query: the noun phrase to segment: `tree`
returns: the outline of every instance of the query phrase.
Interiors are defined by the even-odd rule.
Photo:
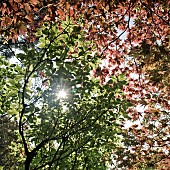
[[[10,169],[12,167],[17,167],[20,161],[18,158],[18,156],[14,150],[13,149],[14,145],[12,144],[16,143],[19,147],[20,143],[19,144],[17,134],[16,132],[18,128],[17,127],[17,123],[11,120],[13,118],[9,118],[9,116],[5,115],[1,115],[0,120],[0,140],[1,138],[0,145],[0,167],[6,169]]]
[[[96,45],[97,50],[101,60],[105,62],[104,66],[99,65],[94,72],[94,76],[100,79],[100,84],[105,84],[110,77],[124,73],[128,82],[124,87],[125,98],[133,104],[133,107],[127,109],[128,114],[136,125],[136,121],[141,122],[142,127],[139,131],[139,125],[132,126],[132,129],[125,129],[123,135],[127,145],[126,149],[122,147],[125,152],[132,143],[135,151],[135,157],[128,162],[124,159],[127,155],[122,150],[120,158],[123,163],[122,167],[134,166],[140,162],[138,158],[142,158],[140,167],[145,167],[151,163],[156,165],[162,159],[169,156],[161,150],[169,147],[168,139],[163,145],[159,144],[161,136],[167,134],[169,125],[169,68],[169,18],[169,1],[130,0],[130,1],[125,0],[97,1],[80,0],[68,1],[35,1],[24,2],[18,1],[3,2],[1,8],[2,13],[1,28],[2,41],[6,40],[8,45],[12,45],[18,43],[23,44],[17,41],[18,35],[22,34],[27,42],[36,40],[35,32],[37,27],[41,26],[44,20],[49,22],[47,23],[52,23],[59,19],[64,20],[69,16],[73,23],[81,22],[81,30],[85,31],[86,40],[92,40]],[[144,148],[146,143],[149,143],[151,150],[155,147],[155,140],[161,149],[157,151],[155,155],[162,155],[160,160],[154,157],[151,151],[146,154],[142,155],[135,142],[138,137],[141,148]],[[139,105],[144,108],[144,113],[139,112],[136,108]],[[147,139],[150,133],[158,139]],[[155,126],[159,122],[159,127]],[[132,141],[130,144],[126,141]],[[8,42],[9,38],[12,42]],[[136,77],[133,76],[135,73]]]
[[[122,117],[126,115],[126,108],[128,104],[125,99],[120,99],[116,96],[122,95],[122,87],[126,82],[123,75],[117,76],[109,80],[108,84],[101,86],[98,80],[90,76],[90,71],[96,67],[99,59],[94,43],[90,41],[86,41],[84,37],[84,32],[80,30],[80,25],[75,25],[67,18],[68,20],[49,25],[46,22],[37,32],[37,36],[39,36],[39,40],[33,47],[27,48],[24,46],[19,50],[22,52],[14,56],[19,60],[19,64],[11,64],[1,59],[2,63],[1,65],[2,69],[1,74],[6,83],[2,80],[1,87],[2,102],[5,109],[1,109],[2,113],[6,113],[13,116],[18,123],[18,131],[19,129],[18,139],[23,146],[22,154],[20,158],[25,165],[24,169],[89,169],[106,169],[111,159],[112,150],[119,142],[120,125]],[[63,90],[67,92],[67,96],[62,98],[60,95]],[[19,153],[21,149],[16,146],[15,149]]]

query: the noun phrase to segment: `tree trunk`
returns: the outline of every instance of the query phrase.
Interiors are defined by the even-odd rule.
[[[27,158],[25,161],[25,170],[29,170],[30,168],[30,164],[32,160],[32,158],[28,157]]]
[[[30,170],[30,165],[33,159],[36,155],[36,153],[29,152],[29,154],[28,154],[26,159],[25,162],[25,170]]]

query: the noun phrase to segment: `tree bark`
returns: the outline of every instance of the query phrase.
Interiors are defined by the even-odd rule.
[[[26,160],[25,161],[25,170],[30,170],[30,165],[33,159],[36,155],[36,153],[32,152],[34,153],[30,152],[29,151],[29,155],[28,153]]]
[[[30,168],[30,166],[32,159],[28,157],[27,158],[25,162],[25,170],[29,170]]]

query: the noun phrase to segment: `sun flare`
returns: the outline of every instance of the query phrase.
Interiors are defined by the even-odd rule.
[[[65,91],[64,90],[60,90],[62,91],[59,91],[58,96],[58,98],[66,98],[67,95]]]

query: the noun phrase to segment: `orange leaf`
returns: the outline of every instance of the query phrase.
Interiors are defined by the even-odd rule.
[[[9,2],[12,6],[14,3],[14,1],[13,0],[9,0]]]
[[[70,5],[67,1],[65,7],[68,12],[70,8]]]
[[[52,19],[48,16],[50,15],[46,15],[43,20],[46,21],[44,20],[49,20]]]
[[[27,14],[25,18],[31,22],[33,22],[33,16],[31,14]]]
[[[29,0],[30,3],[34,5],[38,4],[39,2],[39,0]]]
[[[74,15],[74,9],[72,8],[71,7],[69,13],[71,17]]]
[[[29,13],[31,10],[31,8],[29,4],[28,3],[24,3],[24,6],[27,13]]]
[[[12,24],[12,19],[7,16],[4,18],[3,19],[1,24],[4,26],[8,26]]]
[[[63,11],[59,9],[58,8],[57,13],[60,15],[61,19],[63,15]]]
[[[3,17],[6,11],[6,8],[2,8],[1,10],[2,14]]]
[[[5,3],[3,3],[3,7],[6,8],[7,4]]]
[[[16,24],[17,20],[17,18],[18,17],[14,16],[13,19],[14,24]]]
[[[27,32],[27,28],[23,25],[22,24],[19,28],[20,33],[23,35]]]
[[[15,2],[19,3],[23,1],[21,0],[14,0],[14,2]]]

